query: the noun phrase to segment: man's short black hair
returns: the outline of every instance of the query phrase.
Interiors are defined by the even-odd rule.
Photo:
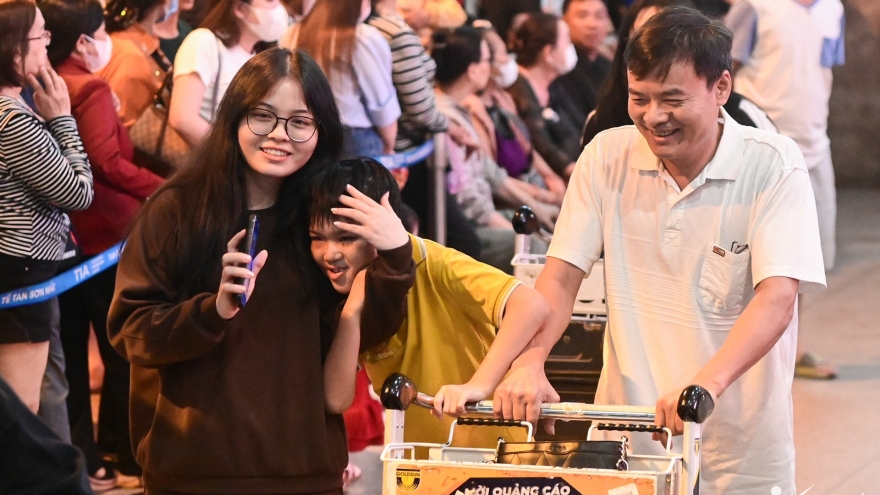
[[[732,71],[732,34],[720,21],[710,19],[694,9],[683,7],[669,7],[655,15],[633,34],[624,54],[628,70],[639,80],[654,77],[664,80],[675,63],[682,62],[691,63],[697,75],[705,80],[710,87],[720,78],[725,70]]]
[[[346,185],[350,185],[379,204],[384,193],[389,193],[389,202],[394,212],[400,217],[401,211],[401,195],[395,178],[387,168],[376,160],[366,157],[360,157],[354,159],[342,160],[327,166],[318,172],[311,182],[308,199],[310,224],[314,225],[338,221],[350,222],[348,218],[339,217],[332,214],[331,208],[346,207],[339,202],[338,198],[343,195],[349,195],[346,189]]]

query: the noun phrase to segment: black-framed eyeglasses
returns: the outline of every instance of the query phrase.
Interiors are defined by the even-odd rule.
[[[36,37],[30,37],[26,39],[30,41],[36,40],[40,40],[42,39],[46,41],[46,47],[47,45],[48,47],[51,42],[52,35],[50,31],[48,30],[44,30],[44,31],[40,36]]]
[[[312,138],[316,131],[319,122],[309,117],[303,116],[294,116],[287,118],[281,118],[272,112],[265,109],[258,108],[249,110],[246,116],[247,125],[251,132],[257,135],[265,136],[274,131],[280,121],[284,121],[285,125],[285,130],[289,138],[295,142],[305,142]]]

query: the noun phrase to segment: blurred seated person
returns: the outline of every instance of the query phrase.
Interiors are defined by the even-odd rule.
[[[568,178],[581,151],[580,136],[583,123],[573,121],[568,113],[558,113],[550,105],[550,86],[558,77],[570,72],[577,63],[577,53],[571,41],[567,24],[555,15],[543,13],[533,13],[527,15],[513,33],[511,43],[519,68],[519,77],[508,90],[514,101],[519,115],[525,122],[531,135],[533,146],[557,174],[564,179]],[[564,95],[560,95],[557,105],[574,106],[573,101],[563,102]]]
[[[496,207],[493,198],[497,198],[509,207],[528,205],[533,209],[544,228],[552,230],[560,208],[538,201],[529,194],[521,181],[514,179],[482,150],[473,150],[447,139],[451,169],[448,176],[448,186],[464,213],[475,226],[481,242],[481,261],[507,272],[512,272],[510,262],[513,255],[515,235],[509,218]],[[434,33],[432,55],[437,64],[437,106],[452,121],[467,129],[474,140],[479,140],[468,110],[461,105],[464,100],[486,88],[491,74],[490,50],[480,31],[471,27],[461,27],[453,31],[443,30]],[[533,238],[533,252],[544,252],[547,246]]]
[[[550,105],[558,114],[568,114],[568,119],[578,124],[577,129],[582,129],[589,113],[595,109],[599,92],[611,69],[611,59],[612,55],[604,45],[604,40],[612,28],[607,8],[603,0],[566,0],[563,4],[563,19],[569,28],[572,43],[577,54],[577,63],[572,71],[559,77],[550,85]]]
[[[181,17],[181,13],[194,9],[195,0],[179,0],[179,10],[160,23],[155,26],[155,33],[160,39],[160,48],[165,54],[169,61],[173,64],[177,53],[183,41],[194,28],[191,24]]]
[[[490,48],[492,59],[491,77],[485,90],[476,95],[470,96],[463,102],[463,106],[469,110],[483,151],[494,160],[512,176],[520,179],[537,200],[560,206],[566,189],[565,183],[549,166],[533,148],[529,131],[525,123],[517,114],[516,107],[511,96],[504,90],[512,85],[518,76],[518,68],[514,59],[508,53],[505,43],[494,29],[484,29],[483,36]]]
[[[115,95],[119,98],[119,108],[117,112],[126,128],[130,128],[145,109],[153,102],[153,98],[160,88],[171,65],[159,46],[159,38],[155,32],[155,27],[176,11],[176,7],[168,0],[110,0],[105,7],[105,28],[112,40],[112,54],[108,64],[95,74],[107,81]]]

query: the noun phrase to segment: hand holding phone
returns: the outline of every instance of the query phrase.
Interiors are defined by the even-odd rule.
[[[244,303],[246,303],[249,295],[253,292],[257,277],[268,257],[267,251],[263,250],[254,256],[256,244],[256,234],[253,230],[258,230],[258,222],[249,220],[247,229],[243,229],[230,239],[227,245],[227,253],[223,255],[222,261],[223,267],[216,303],[216,308],[220,317],[224,319],[232,319],[243,306],[241,296],[244,295]],[[246,252],[238,251],[243,239],[246,243]]]
[[[253,272],[257,239],[259,228],[259,221],[256,214],[252,214],[248,217],[245,251],[249,256],[250,260],[246,266],[249,272]],[[237,302],[239,308],[244,308],[247,302],[249,290],[251,283],[251,279],[246,278],[241,282],[246,290],[238,295]]]

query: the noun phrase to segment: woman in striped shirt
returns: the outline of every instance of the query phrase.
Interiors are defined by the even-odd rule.
[[[47,48],[52,35],[45,28],[43,16],[33,2],[28,0],[0,0],[0,275],[0,293],[39,283],[54,276],[63,255],[69,230],[69,220],[64,210],[84,210],[92,201],[92,174],[70,108],[70,102],[66,84],[52,69],[47,60]],[[39,406],[40,384],[46,367],[51,327],[58,324],[59,315],[57,298],[44,302],[0,310],[0,377],[7,381],[29,408],[36,412]],[[45,121],[29,109],[20,98],[24,82],[34,89],[34,105]]]

